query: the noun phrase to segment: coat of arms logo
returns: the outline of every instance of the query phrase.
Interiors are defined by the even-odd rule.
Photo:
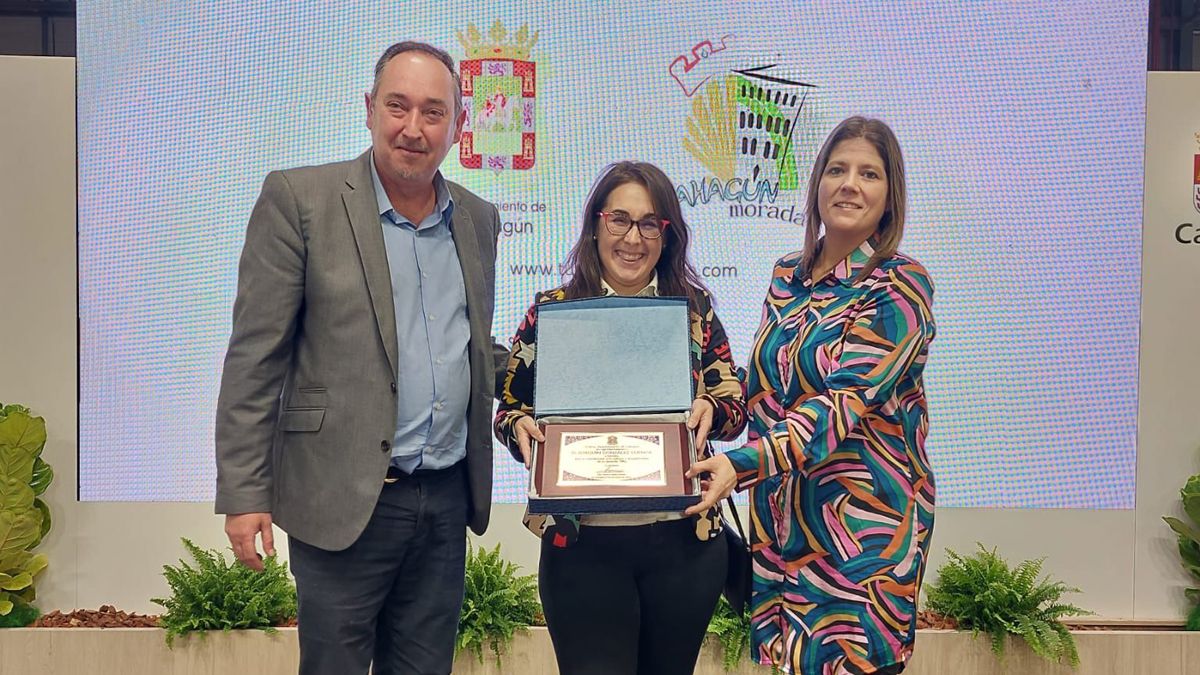
[[[536,65],[529,56],[538,38],[538,32],[531,33],[525,24],[512,35],[498,19],[484,36],[473,23],[456,35],[466,51],[466,58],[460,62],[462,97],[467,116],[459,146],[460,163],[467,169],[526,170],[534,165],[536,154]]]

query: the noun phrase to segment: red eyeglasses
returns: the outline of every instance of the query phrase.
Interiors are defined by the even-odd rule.
[[[656,239],[660,237],[669,225],[669,220],[648,217],[637,220],[632,219],[630,215],[622,211],[612,212],[601,212],[596,213],[603,219],[607,231],[613,236],[624,237],[635,224],[641,237],[647,239]]]

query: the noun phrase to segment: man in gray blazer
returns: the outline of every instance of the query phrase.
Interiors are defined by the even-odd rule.
[[[373,660],[374,673],[450,673],[463,590],[466,526],[481,534],[488,524],[492,469],[490,426],[493,394],[505,351],[491,342],[498,213],[495,206],[443,178],[438,167],[461,133],[465,118],[454,61],[441,49],[406,41],[390,47],[379,59],[366,107],[373,148],[352,161],[273,172],[267,176],[247,229],[216,417],[217,513],[226,514],[226,531],[238,560],[261,570],[258,536],[267,555],[273,554],[272,523],[288,532],[291,567],[298,583],[301,673],[366,673]]]

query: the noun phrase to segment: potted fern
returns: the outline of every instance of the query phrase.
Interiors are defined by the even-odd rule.
[[[1080,591],[1061,582],[1042,576],[1043,559],[1027,560],[1012,568],[994,549],[988,550],[979,543],[979,552],[967,558],[947,549],[948,561],[939,569],[937,581],[927,587],[927,606],[935,612],[955,620],[961,628],[972,631],[976,636],[981,632],[989,634],[993,652],[1001,659],[1004,655],[1006,639],[1009,635],[1022,639],[1035,654],[1051,662],[1067,662],[1073,667],[1080,663],[1073,636],[1062,622],[1065,617],[1086,615],[1091,613],[1062,600],[1065,594]]]
[[[456,641],[456,652],[468,651],[476,655],[479,663],[483,663],[483,649],[486,644],[495,656],[498,666],[502,651],[510,645],[516,632],[526,630],[542,615],[535,575],[519,575],[519,566],[501,558],[499,545],[490,550],[483,548],[478,550],[469,545],[466,562],[464,596]]]
[[[1196,582],[1200,583],[1200,473],[1190,477],[1180,491],[1185,520],[1173,517],[1164,517],[1164,521],[1170,526],[1177,536],[1177,545],[1182,564]],[[1187,630],[1200,630],[1200,588],[1193,587],[1184,589],[1185,595],[1191,606],[1186,618],[1185,626]]]
[[[715,638],[721,650],[722,666],[727,673],[738,669],[749,647],[750,637],[750,617],[748,604],[741,615],[735,613],[723,595],[719,600],[706,632]]]
[[[158,623],[165,631],[166,642],[170,647],[176,638],[197,631],[255,628],[274,633],[274,627],[296,618],[296,589],[288,576],[286,563],[279,562],[275,556],[266,558],[261,573],[235,562],[230,564],[218,550],[204,550],[185,538],[181,541],[196,562],[195,568],[182,560],[178,566],[165,565],[163,574],[172,591],[171,597],[150,600],[166,609]]]
[[[40,616],[40,611],[32,604],[36,596],[34,580],[48,565],[47,556],[33,552],[51,528],[51,515],[48,507],[41,497],[53,479],[53,469],[40,457],[46,442],[45,420],[39,416],[35,418],[25,406],[0,404],[0,627],[26,627]]]

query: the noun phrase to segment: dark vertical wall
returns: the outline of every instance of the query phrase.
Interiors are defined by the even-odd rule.
[[[76,2],[60,0],[0,0],[0,55],[59,56],[76,56],[75,26]]]

